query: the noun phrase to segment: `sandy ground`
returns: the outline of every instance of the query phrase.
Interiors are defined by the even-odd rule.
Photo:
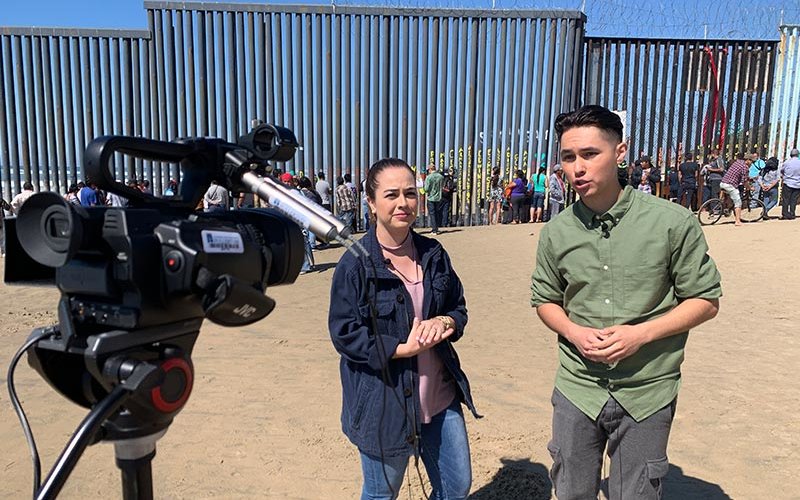
[[[342,249],[329,249],[316,254],[322,271],[300,277],[295,285],[270,290],[280,306],[266,320],[242,329],[228,329],[207,323],[194,350],[196,382],[191,399],[160,442],[152,470],[157,498],[356,498],[360,490],[360,469],[356,451],[342,435],[339,424],[340,398],[337,355],[330,344],[326,324],[330,279]],[[691,333],[684,369],[684,380],[669,449],[671,469],[666,482],[667,499],[759,499],[800,498],[795,477],[800,468],[800,413],[798,324],[800,268],[796,257],[800,240],[800,222],[768,221],[737,228],[727,224],[706,229],[712,253],[722,272],[724,293],[719,317]],[[474,471],[473,498],[550,499],[548,442],[551,414],[549,399],[557,360],[555,336],[544,328],[528,304],[530,275],[541,225],[452,228],[439,237],[451,255],[464,284],[470,316],[467,333],[457,346],[471,381],[482,420],[467,419]],[[54,289],[0,286],[0,444],[0,498],[21,498],[29,494],[32,474],[27,446],[8,399],[4,374],[10,358],[32,328],[53,322],[57,293]],[[30,417],[43,460],[43,469],[47,471],[85,412],[53,391],[25,362],[18,369],[17,388]],[[64,489],[62,498],[116,498],[121,496],[111,445],[103,444],[89,447]],[[414,471],[400,498],[422,498],[422,491]]]

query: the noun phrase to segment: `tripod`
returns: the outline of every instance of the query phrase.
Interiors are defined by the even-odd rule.
[[[57,328],[34,330],[33,335],[45,336],[29,353],[29,362],[48,382],[74,402],[91,408],[62,452],[48,476],[34,496],[38,499],[51,499],[57,496],[87,446],[100,441],[108,441],[114,444],[116,466],[121,470],[122,491],[124,500],[153,499],[151,462],[155,454],[157,440],[165,434],[174,417],[188,400],[193,385],[193,371],[190,354],[199,331],[201,319],[185,321],[180,324],[133,331],[110,331],[87,337],[85,349],[62,349],[67,344]]]

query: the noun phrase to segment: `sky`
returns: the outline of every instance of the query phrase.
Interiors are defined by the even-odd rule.
[[[796,0],[547,0],[386,0],[379,2],[360,0],[310,0],[304,1],[270,0],[270,4],[289,3],[311,3],[423,8],[427,6],[440,8],[517,9],[555,8],[581,9],[588,15],[587,33],[591,36],[641,37],[646,38],[709,38],[779,40],[778,28],[782,21],[786,24],[800,24],[800,3]],[[6,2],[0,14],[0,26],[15,26],[142,29],[147,27],[146,11],[141,0],[18,0]],[[233,0],[227,3],[242,3]]]

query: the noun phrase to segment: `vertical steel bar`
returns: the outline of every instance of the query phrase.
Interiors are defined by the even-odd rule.
[[[761,122],[764,105],[764,98],[766,91],[766,85],[765,76],[768,62],[767,43],[760,43],[756,42],[754,45],[754,52],[753,56],[755,60],[754,69],[752,73],[753,93],[752,101],[753,113],[751,133],[750,136],[751,150],[761,156],[763,143],[761,138],[764,127]]]
[[[43,156],[47,156],[47,165],[43,171],[45,175],[45,189],[62,192],[57,160],[57,153],[55,123],[54,97],[53,92],[56,86],[52,78],[51,66],[53,62],[50,52],[50,46],[52,42],[58,43],[57,37],[41,37],[39,57],[40,57],[41,78],[40,82],[43,87],[44,94],[39,117],[41,128],[40,133],[43,137],[43,148],[46,139],[46,151]]]
[[[562,82],[564,81],[565,65],[569,63],[565,56],[567,52],[567,38],[568,34],[567,21],[563,19],[552,22],[560,24],[558,49],[556,53],[557,58],[556,65],[556,74],[554,80],[557,84],[555,88],[554,99],[554,105],[550,114],[548,132],[549,136],[547,152],[544,165],[540,161],[540,166],[547,167],[557,162],[554,159],[557,153],[554,126],[556,116],[561,112],[566,110],[563,97],[563,87]],[[610,45],[607,44],[606,52],[607,60],[607,65],[611,65],[610,56]],[[605,80],[607,87],[609,79],[608,72],[606,69]],[[606,95],[605,102],[608,107],[608,91],[606,91]],[[549,168],[544,174],[549,175]]]
[[[237,137],[246,133],[249,129],[249,120],[253,118],[248,109],[248,95],[250,92],[250,88],[254,83],[252,76],[247,67],[248,61],[245,48],[245,33],[246,29],[245,16],[243,12],[236,12],[236,66],[237,72],[236,79],[234,83],[237,88],[238,95],[237,112],[238,121],[236,123],[235,133],[232,139],[236,140]],[[295,95],[299,96],[299,92]]]
[[[772,147],[771,125],[776,121],[772,115],[772,109],[773,97],[776,92],[776,88],[771,84],[775,80],[776,62],[776,56],[777,44],[773,43],[764,43],[767,50],[766,67],[766,76],[764,82],[764,107],[765,109],[763,118],[764,124],[759,142],[762,146],[761,152],[765,157],[775,155],[775,151]]]
[[[186,128],[184,133],[189,136],[199,136],[197,124],[197,85],[195,85],[195,65],[199,62],[195,50],[194,25],[194,12],[190,11],[185,13],[186,19],[186,32],[181,35],[181,40],[186,48],[186,54],[181,54],[181,59],[186,66],[186,96],[187,100],[186,107]]]
[[[209,115],[208,96],[207,91],[210,84],[208,81],[208,74],[206,62],[207,58],[207,32],[206,17],[203,12],[199,12],[197,18],[198,23],[197,38],[197,68],[198,114],[198,119],[197,130],[200,135],[205,136],[210,135],[209,124]]]
[[[637,41],[632,43],[633,73],[633,79],[631,87],[631,111],[629,118],[630,128],[628,132],[628,137],[630,141],[629,148],[629,154],[630,162],[634,162],[641,155],[641,144],[638,140],[638,130],[643,126],[639,118],[638,113],[640,96],[639,79],[639,65],[641,57],[640,51],[641,43]]]
[[[342,68],[341,51],[341,16],[337,15],[333,15],[331,21],[332,25],[331,30],[331,43],[330,47],[331,61],[331,85],[332,95],[331,102],[332,114],[331,121],[332,149],[331,178],[328,180],[335,191],[335,177],[342,174],[341,170],[343,166],[341,152],[342,148],[341,95],[342,90],[341,81]]]
[[[29,136],[28,124],[33,122],[30,109],[32,107],[27,104],[27,92],[25,82],[25,76],[24,67],[30,67],[30,57],[26,48],[25,57],[23,61],[23,37],[17,37],[13,38],[14,44],[14,49],[16,81],[17,89],[16,95],[18,99],[17,103],[20,137],[20,141],[19,146],[21,150],[22,169],[24,170],[22,179],[21,180],[19,170],[15,171],[15,186],[16,192],[21,192],[21,181],[27,182],[31,182],[31,150]],[[25,45],[29,47],[30,41]]]
[[[146,42],[144,39],[132,40],[131,49],[131,86],[132,106],[131,110],[132,120],[132,135],[139,136],[143,135],[143,114],[146,107],[143,103],[142,94],[146,87],[143,78],[141,69],[142,65],[142,59],[140,51],[140,47],[146,47]],[[141,178],[143,174],[143,160],[139,158],[135,158],[133,166],[133,171],[129,172],[129,176],[128,180]]]
[[[121,47],[120,46],[120,38],[114,37],[109,39],[110,43],[109,57],[110,61],[109,73],[107,73],[110,87],[109,98],[112,104],[111,111],[113,111],[113,134],[123,134],[122,123],[123,107],[122,70],[120,62]],[[116,180],[124,180],[124,167],[125,155],[116,154],[114,163]]]
[[[255,20],[256,34],[256,44],[254,48],[255,64],[254,68],[255,74],[253,78],[256,82],[256,113],[252,118],[258,118],[263,121],[267,122],[267,65],[266,63],[269,52],[267,44],[266,31],[266,21],[267,15],[264,13],[258,13]],[[311,75],[307,71],[306,75]]]
[[[2,184],[2,192],[0,192],[0,196],[7,201],[12,198],[11,179],[11,169],[17,169],[18,164],[11,161],[10,146],[11,142],[8,136],[8,131],[15,128],[14,120],[9,120],[9,115],[7,114],[6,101],[13,107],[13,98],[7,101],[8,97],[6,90],[6,82],[11,72],[11,67],[10,62],[7,58],[6,49],[9,37],[6,35],[0,35],[0,181]]]
[[[217,72],[216,76],[218,84],[217,88],[218,104],[217,125],[220,136],[226,140],[231,140],[233,135],[228,103],[236,100],[231,98],[231,94],[235,92],[235,86],[232,86],[226,77],[226,70],[233,73],[235,52],[232,48],[233,44],[233,35],[231,27],[233,23],[231,19],[233,13],[228,13],[228,22],[226,26],[225,13],[221,11],[215,12],[218,31],[216,38],[215,52]],[[226,41],[229,48],[226,54]]]
[[[55,119],[55,139],[57,152],[58,178],[62,191],[69,186],[69,182],[67,174],[66,138],[65,135],[65,107],[63,93],[65,87],[70,86],[64,84],[65,80],[69,83],[69,76],[68,67],[63,64],[61,45],[65,38],[62,37],[55,37],[53,41],[53,57],[52,78],[54,88],[53,90],[55,114],[53,115]],[[3,85],[0,80],[0,87]],[[1,132],[0,136],[5,136]]]
[[[170,109],[174,112],[171,122],[173,126],[170,140],[180,137],[186,137],[192,135],[188,132],[187,121],[187,96],[190,92],[186,84],[186,60],[184,38],[184,12],[178,9],[175,13],[174,24],[170,22],[169,29],[170,39],[168,64],[172,65],[172,71],[168,70],[168,74],[176,77],[169,79],[170,88],[177,101],[177,110],[174,106]],[[172,177],[178,179],[177,165]]]
[[[132,40],[126,37],[123,41],[122,68],[121,72],[123,76],[122,86],[123,98],[123,108],[125,111],[124,127],[122,131],[125,135],[134,135],[134,119],[135,109],[133,105],[133,96],[134,92],[132,76],[133,63],[131,53]],[[125,176],[119,180],[121,181],[127,180],[135,176],[134,159],[126,154],[125,161]]]
[[[420,18],[410,16],[407,21],[408,53],[408,70],[407,117],[406,130],[403,131],[406,145],[405,158],[409,164],[416,168],[418,173],[423,172],[425,167],[424,163],[420,163],[416,140],[414,138],[417,131],[417,112],[418,90],[420,76],[419,72]],[[424,209],[420,206],[419,213],[423,213]],[[359,60],[354,57],[354,61]]]
[[[242,109],[243,118],[245,119],[243,132],[248,129],[251,120],[259,118],[257,111],[258,92],[257,89],[257,81],[260,76],[257,72],[256,65],[256,56],[257,48],[255,44],[255,14],[251,12],[247,12],[247,45],[244,47],[247,54],[247,68],[246,75],[248,87],[247,98],[247,113]]]
[[[653,108],[653,104],[651,97],[653,90],[653,85],[651,79],[652,51],[652,42],[648,41],[644,43],[642,86],[640,87],[641,93],[640,92],[641,121],[637,127],[639,150],[647,155],[653,156],[652,145],[649,141],[647,132],[651,123],[648,111]],[[655,161],[652,157],[650,161]]]
[[[677,150],[674,146],[673,142],[674,134],[675,117],[678,107],[676,103],[679,91],[677,87],[678,75],[680,71],[679,56],[680,45],[678,43],[670,42],[667,58],[665,62],[670,65],[671,69],[670,83],[669,88],[670,106],[664,108],[667,118],[666,144],[667,148],[667,167],[673,160],[673,152]]]
[[[85,148],[92,134],[93,112],[91,105],[91,86],[89,77],[90,59],[88,37],[76,37],[72,39],[73,45],[73,73],[76,92],[74,110],[75,122],[77,130],[76,157],[76,176],[80,179],[85,180],[85,174],[83,170],[83,160]]]
[[[341,160],[343,168],[351,175],[352,182],[357,186],[360,181],[358,164],[352,161],[353,141],[353,131],[350,126],[352,119],[351,115],[353,107],[351,74],[353,62],[351,55],[352,25],[352,15],[343,15],[341,19],[341,31],[339,35],[341,42],[341,49],[340,58],[342,67],[340,76],[341,86],[341,123],[342,145]],[[358,207],[355,212],[358,213]]]
[[[752,47],[749,43],[742,48],[744,49],[743,56],[742,86],[740,89],[740,110],[741,134],[739,142],[739,148],[741,152],[750,153],[750,144],[749,137],[752,129],[752,125],[750,121],[750,112],[752,93],[750,92],[751,76],[753,61]]]

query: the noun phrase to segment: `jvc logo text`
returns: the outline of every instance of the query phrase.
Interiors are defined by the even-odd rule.
[[[248,304],[245,304],[241,306],[234,309],[233,312],[238,315],[244,318],[249,318],[256,310],[256,308]]]

